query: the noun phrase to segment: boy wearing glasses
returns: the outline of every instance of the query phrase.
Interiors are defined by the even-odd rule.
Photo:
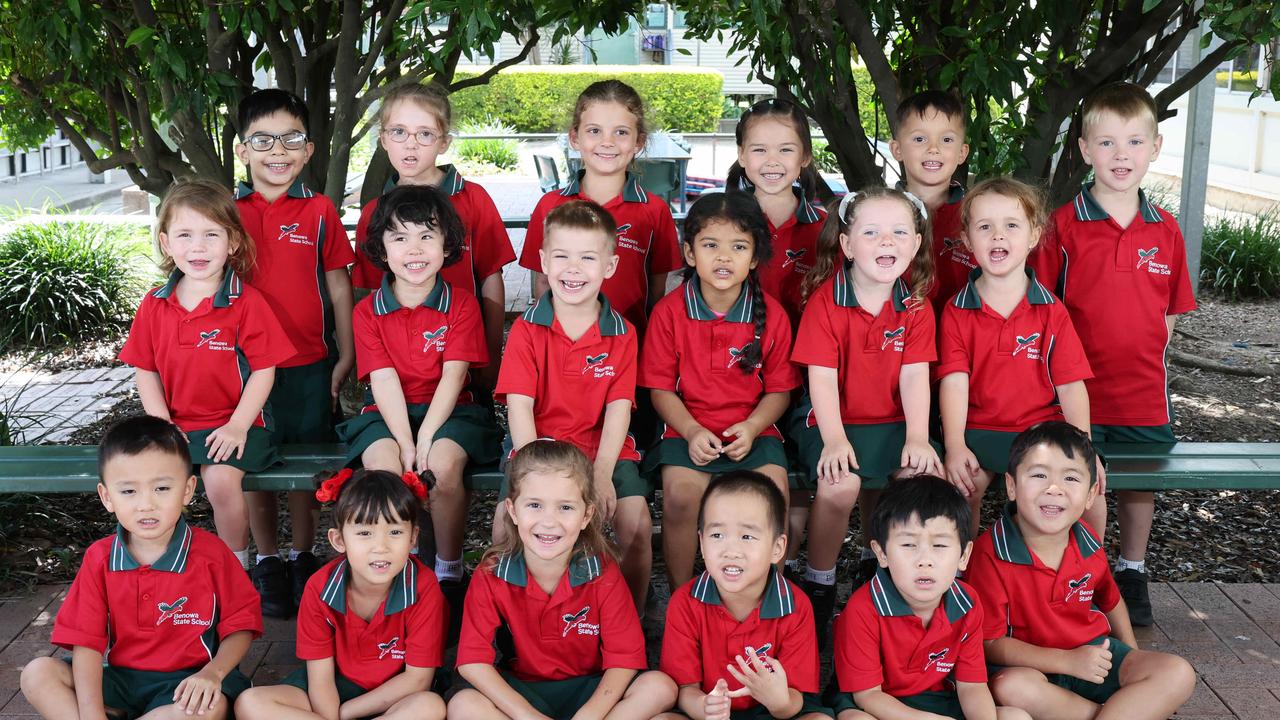
[[[339,213],[330,199],[306,187],[298,178],[315,149],[308,137],[308,111],[301,98],[283,89],[258,90],[241,101],[238,113],[240,141],[236,146],[237,157],[248,167],[249,182],[240,184],[235,195],[243,223],[256,244],[257,264],[249,282],[267,296],[298,354],[278,366],[270,400],[275,416],[274,440],[277,444],[333,442],[332,412],[340,386],[355,364],[352,325],[353,297],[348,267],[355,259]],[[286,563],[277,552],[278,515],[274,493],[252,492],[248,494],[251,530],[258,553],[252,579],[262,599],[263,615],[287,618],[295,609],[307,580],[319,565],[312,551],[316,520],[314,498],[307,492],[289,493],[293,544]]]

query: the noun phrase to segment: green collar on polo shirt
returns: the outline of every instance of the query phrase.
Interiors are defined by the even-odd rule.
[[[914,612],[893,583],[891,575],[886,568],[880,567],[871,581],[870,586],[871,597],[877,614],[883,617],[890,616],[911,616]],[[959,583],[953,580],[942,601],[949,622],[954,624],[974,607],[974,601]]]
[[[1085,184],[1073,201],[1073,207],[1078,221],[1100,221],[1108,219],[1109,215],[1093,197],[1090,191],[1094,185],[1093,181]],[[1138,189],[1140,214],[1145,222],[1150,223],[1162,222],[1163,218],[1158,209],[1148,198],[1143,190]]]
[[[626,202],[648,203],[648,195],[640,183],[638,177],[627,171],[622,193],[622,198]],[[563,197],[572,197],[581,193],[581,183],[586,171],[585,168],[579,170],[569,181],[564,189],[559,192]]]
[[[994,551],[997,558],[1003,561],[1023,565],[1032,565],[1033,561],[1030,550],[1027,546],[1015,521],[1016,507],[1015,502],[1007,502],[1000,518],[990,531]],[[1101,542],[1082,522],[1076,521],[1070,529],[1082,558],[1087,558],[1101,549]]]
[[[382,316],[400,310],[402,306],[395,297],[392,287],[394,277],[391,272],[383,273],[382,286],[375,292],[373,303],[375,315]],[[431,308],[443,313],[448,313],[450,309],[452,300],[452,289],[450,284],[437,275],[435,286],[423,301],[421,307]]]
[[[601,336],[614,336],[626,334],[626,325],[622,315],[613,309],[605,295],[601,293],[597,295],[601,303],[601,309],[598,323]],[[522,316],[525,321],[548,327],[552,326],[555,319],[552,294],[548,289],[534,305],[528,308]]]
[[[240,297],[243,291],[243,282],[233,270],[226,268],[218,290],[214,294],[212,303],[213,307],[225,308],[230,306],[232,302]],[[152,291],[153,296],[160,299],[166,299],[173,293],[179,280],[183,277],[182,271],[174,268],[165,284]]]
[[[949,186],[946,204],[955,204],[961,202],[965,194],[965,187],[960,183],[953,180]],[[899,180],[895,185],[895,189],[906,192],[910,192],[905,181]]]
[[[526,561],[522,552],[514,552],[498,558],[494,571],[495,576],[507,583],[521,587],[527,587],[528,573]],[[578,587],[602,575],[603,571],[603,562],[599,556],[577,553],[570,562],[568,569],[570,587]]]
[[[851,271],[852,263],[846,259],[837,270],[833,285],[834,301],[839,307],[854,308],[860,307],[854,288]],[[907,310],[907,301],[911,296],[911,292],[904,281],[900,278],[895,281],[892,293],[892,300],[894,309],[900,312]]]
[[[710,321],[718,319],[717,315],[706,303],[700,288],[700,279],[696,276],[692,276],[684,283],[683,292],[687,314],[689,318],[695,320]],[[751,293],[750,280],[742,284],[739,296],[724,317],[726,321],[741,323],[751,323],[754,309],[754,300]]]
[[[418,566],[411,555],[404,568],[393,580],[384,605],[383,616],[389,616],[399,612],[415,604],[418,598],[417,580]],[[345,556],[331,572],[320,592],[320,598],[337,612],[345,614],[346,608],[345,590],[350,572],[349,561]]]
[[[465,181],[452,163],[437,167],[445,173],[438,188],[448,196],[452,196],[461,192],[465,185]],[[393,170],[383,188],[383,195],[398,186],[399,178],[399,173]]]
[[[180,516],[165,551],[161,557],[149,567],[154,570],[180,574],[185,571],[193,538],[193,534],[184,517]],[[130,555],[126,542],[126,532],[122,525],[118,525],[117,530],[112,542],[108,566],[110,571],[125,571],[138,569],[142,566]]]
[[[951,302],[958,308],[974,310],[981,309],[983,305],[981,298],[976,288],[975,281],[983,274],[981,268],[975,268],[970,272],[968,282],[962,290]],[[1057,300],[1052,293],[1037,280],[1034,272],[1030,267],[1026,267],[1025,271],[1030,281],[1028,287],[1026,295],[1029,303],[1033,305],[1042,305],[1055,304]]]
[[[793,184],[791,189],[798,202],[797,208],[794,215],[799,224],[810,224],[822,221],[823,217],[818,210],[818,206],[806,199],[799,184]],[[743,191],[754,192],[755,186],[744,175],[740,180],[738,189]]]
[[[289,188],[286,194],[288,197],[299,198],[310,198],[316,194],[303,183],[301,179],[296,179]],[[254,193],[255,191],[251,183],[243,181],[238,184],[235,195],[235,199],[239,200]]]
[[[786,616],[795,611],[795,602],[791,587],[776,568],[771,568],[768,582],[761,602],[759,615],[761,619],[774,619]],[[722,605],[718,588],[708,572],[704,571],[697,579],[690,593],[696,599],[708,605]]]

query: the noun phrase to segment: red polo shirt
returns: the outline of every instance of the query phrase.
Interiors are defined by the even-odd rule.
[[[801,365],[834,368],[838,370],[842,423],[847,424],[871,424],[904,421],[899,383],[902,366],[936,360],[935,321],[928,304],[912,300],[906,284],[900,279],[894,286],[892,298],[874,315],[859,306],[853,287],[850,263],[844,263],[834,276],[815,289],[805,310],[792,354],[792,361]],[[816,427],[816,417],[810,411],[808,427]]]
[[[952,184],[947,202],[934,211],[929,219],[931,229],[934,258],[935,282],[928,297],[935,308],[935,315],[940,315],[945,304],[967,285],[969,273],[978,266],[972,254],[965,245],[962,238],[963,230],[960,213],[964,192],[963,185]]]
[[[619,257],[618,267],[613,276],[604,281],[603,291],[614,307],[634,326],[642,331],[646,324],[648,309],[649,278],[653,274],[668,273],[684,265],[673,218],[669,207],[660,197],[647,192],[640,186],[638,178],[628,173],[622,193],[602,206],[614,219],[618,227],[616,252]],[[520,266],[538,272],[542,270],[539,252],[543,245],[545,218],[552,209],[573,200],[588,198],[581,196],[581,181],[584,171],[580,171],[563,190],[549,192],[540,199],[532,214],[520,258]]]
[[[1064,307],[1037,279],[1033,271],[1028,267],[1029,284],[1027,294],[1007,319],[982,302],[975,284],[982,270],[974,270],[969,283],[944,309],[940,345],[942,355],[935,375],[940,379],[952,373],[967,373],[969,377],[969,402],[966,428],[1018,432],[1040,422],[1063,419],[1054,387],[1091,377],[1090,366]]]
[[[570,442],[594,460],[599,446],[606,406],[617,399],[634,403],[637,367],[637,341],[634,329],[602,294],[600,320],[576,341],[570,340],[555,317],[551,293],[547,292],[513,324],[508,336],[494,396],[497,402],[506,403],[506,396],[512,394],[534,398],[534,416],[538,435]],[[640,460],[633,437],[628,434],[618,460]]]
[[[452,164],[440,167],[445,173],[439,187],[449,198],[462,223],[465,233],[461,259],[440,271],[440,276],[457,289],[478,296],[482,282],[494,273],[500,273],[505,265],[516,259],[502,219],[490,195],[479,184],[465,181]],[[364,205],[357,225],[355,239],[357,260],[352,269],[353,286],[372,290],[380,287],[383,274],[368,258],[362,249],[368,234],[368,226],[380,199],[374,198]],[[397,186],[398,179],[394,173],[383,189],[384,194]]]
[[[393,581],[385,599],[368,621],[347,610],[346,590],[351,575],[346,556],[342,555],[330,561],[308,580],[298,611],[296,649],[297,657],[303,661],[333,658],[338,672],[366,690],[375,689],[402,672],[406,665],[423,668],[441,667],[448,609],[434,574],[413,555],[409,556],[407,565]]]
[[[153,565],[138,565],[126,546],[126,531],[119,526],[115,535],[95,541],[86,551],[80,569],[55,619],[51,642],[67,650],[79,645],[108,655],[109,666],[138,670],[166,672],[203,668],[216,655],[220,641],[238,631],[250,631],[255,638],[262,635],[263,625],[259,599],[244,570],[223,541],[211,533],[190,526],[180,517],[165,553]]]
[[[1071,528],[1067,546],[1057,570],[1048,567],[1027,547],[1015,520],[1016,505],[1009,502],[996,524],[976,541],[966,573],[966,579],[977,592],[984,610],[984,639],[989,640],[1010,636],[1043,648],[1073,649],[1110,633],[1111,627],[1105,613],[1115,608],[1120,598],[1107,558],[1096,535],[1084,522],[1078,520]]]
[[[631,595],[616,563],[606,557],[578,555],[573,559],[551,596],[530,577],[523,554],[517,553],[491,560],[473,575],[465,601],[465,613],[457,653],[457,665],[495,663],[494,638],[499,624],[505,624],[512,632],[516,657],[508,668],[516,678],[528,682],[566,679],[598,674],[610,668],[646,669],[645,640]]]
[[[336,355],[337,349],[333,333],[333,310],[325,279],[327,271],[347,268],[356,259],[342,224],[341,216],[327,196],[314,193],[300,181],[295,181],[286,194],[271,203],[244,182],[237,187],[236,200],[243,225],[255,243],[257,259],[251,284],[265,294],[298,353],[280,366],[291,367],[311,364]]]
[[[451,285],[437,277],[435,285],[421,305],[413,308],[401,307],[393,292],[393,276],[386,274],[379,290],[357,303],[353,317],[358,378],[365,381],[375,369],[391,368],[396,371],[407,404],[427,404],[432,401],[446,362],[463,361],[477,367],[487,364],[489,358],[482,327],[478,302],[473,295],[456,293]],[[470,393],[464,389],[458,397],[458,404],[471,403]],[[371,404],[362,413],[377,408]]]
[[[757,268],[757,274],[766,293],[778,299],[787,312],[792,328],[798,327],[803,307],[802,284],[807,273],[812,269],[817,251],[817,242],[827,214],[820,204],[812,203],[803,197],[801,190],[797,187],[793,189],[798,201],[797,211],[778,228],[766,217],[771,235],[773,253],[770,260]]]
[[[837,617],[834,629],[835,651],[833,660],[841,692],[855,693],[877,687],[893,697],[907,697],[926,692],[954,691],[956,682],[987,683],[987,672],[983,648],[983,612],[970,587],[956,580],[933,611],[928,627],[915,614],[895,586],[887,570],[881,567],[872,580],[855,591],[844,611]]]
[[[266,298],[252,287],[245,286],[234,272],[227,268],[220,289],[189,312],[178,301],[175,288],[183,273],[175,269],[166,284],[149,292],[140,305],[118,360],[134,367],[159,374],[172,421],[186,432],[211,429],[225,425],[234,413],[251,372],[278,366],[294,356],[294,349]],[[253,419],[256,426],[269,427],[269,412],[266,408]]]
[[[1072,202],[1054,211],[1047,236],[1035,259],[1043,277],[1057,279],[1057,289],[1071,317],[1096,375],[1086,382],[1091,403],[1091,421],[1096,424],[1146,426],[1170,423],[1165,353],[1169,340],[1164,317],[1185,313],[1197,308],[1187,269],[1185,241],[1175,219],[1139,193],[1139,216],[1122,229],[1092,197],[1087,184]]]
[[[722,606],[718,588],[706,571],[673,593],[668,606],[659,668],[681,686],[696,685],[705,693],[711,692],[719,679],[725,679],[731,691],[742,687],[726,669],[740,655],[746,658],[747,646],[778,660],[787,675],[788,686],[802,693],[817,693],[819,689],[819,658],[812,608],[808,598],[774,569],[759,606],[741,623]],[[740,711],[759,705],[755,699],[747,695],[731,700],[732,711]]]
[[[743,373],[741,365],[741,349],[754,340],[754,301],[748,284],[743,285],[737,300],[724,317],[718,317],[707,305],[701,293],[699,279],[694,277],[684,283],[678,292],[668,294],[654,306],[645,342],[638,383],[645,387],[677,393],[696,421],[719,437],[727,427],[747,419],[756,408],[765,393],[788,392],[800,384],[799,374],[789,360],[791,345],[790,322],[781,305],[767,294],[763,296],[766,309],[765,329],[762,338],[762,361],[751,374]],[[772,425],[760,435],[782,438],[777,428]],[[681,437],[674,428],[667,426],[662,438]]]

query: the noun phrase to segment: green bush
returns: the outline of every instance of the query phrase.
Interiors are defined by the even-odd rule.
[[[814,164],[820,172],[835,173],[840,172],[838,161],[835,155],[830,149],[826,140],[815,139],[813,142],[813,158]]]
[[[1236,216],[1216,220],[1206,224],[1203,241],[1201,273],[1201,283],[1231,299],[1243,299],[1280,296],[1280,218],[1274,212],[1244,219]]]
[[[122,327],[135,310],[134,305],[142,288],[132,264],[140,253],[136,227],[62,220],[54,222],[17,224],[0,243],[0,347],[15,343],[48,345],[96,335],[107,329]]]
[[[519,167],[519,141],[512,139],[461,139],[452,144],[451,149],[459,158],[474,163],[490,165],[503,170],[513,170]],[[467,121],[460,124],[457,130],[459,135],[476,134],[512,134],[516,132],[515,128],[492,119],[487,119],[482,122]]]
[[[599,80],[615,78],[634,87],[645,101],[647,126],[651,129],[666,129],[677,132],[713,132],[723,110],[722,89],[723,77],[713,70],[638,66],[596,66],[588,70],[577,66],[517,66],[501,71],[486,84],[462,90],[450,96],[457,121],[481,122],[488,118],[494,118],[520,132],[563,132],[567,130],[577,96],[587,85]],[[478,75],[477,70],[460,70],[455,75],[456,81]]]

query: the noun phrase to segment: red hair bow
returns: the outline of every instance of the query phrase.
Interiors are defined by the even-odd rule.
[[[334,501],[338,498],[342,485],[352,477],[353,471],[349,468],[344,468],[325,480],[315,494],[316,499],[321,503],[325,503]]]
[[[402,477],[404,483],[419,500],[425,500],[428,492],[426,487],[416,473],[412,471],[406,471]]]

